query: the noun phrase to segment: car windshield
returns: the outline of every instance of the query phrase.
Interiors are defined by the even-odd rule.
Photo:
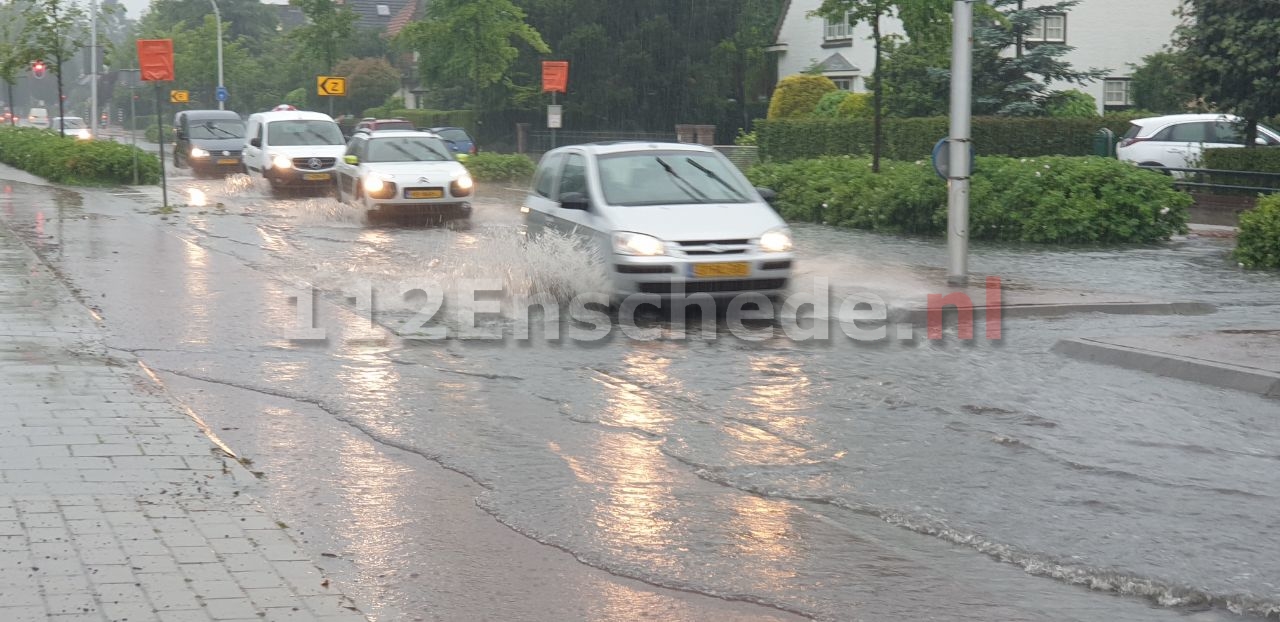
[[[416,129],[412,123],[407,121],[388,121],[384,122],[377,122],[374,126],[375,129],[380,131],[391,130],[414,130]]]
[[[344,144],[343,136],[337,124],[331,121],[317,120],[288,120],[268,122],[268,143],[273,146],[340,145]]]
[[[238,120],[228,119],[230,120],[213,120],[199,121],[192,124],[189,137],[193,139],[226,139],[243,138],[245,134],[245,124]]]
[[[751,194],[739,175],[726,160],[711,152],[676,152],[631,153],[599,157],[600,180],[607,202],[613,205],[630,206],[717,203],[744,203],[750,201]]]
[[[460,129],[443,129],[436,132],[444,139],[456,142],[469,142],[472,140],[467,133]]]
[[[399,137],[377,138],[370,141],[367,151],[366,162],[404,162],[427,161],[445,161],[453,160],[441,139],[419,136],[409,137]]]

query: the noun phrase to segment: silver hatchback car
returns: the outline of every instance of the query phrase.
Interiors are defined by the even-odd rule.
[[[789,283],[793,262],[791,234],[785,223],[767,203],[768,190],[753,188],[737,168],[716,150],[698,145],[666,143],[598,143],[565,147],[548,152],[541,159],[532,188],[522,206],[526,230],[531,236],[549,230],[582,237],[605,258],[617,297],[638,293],[666,296],[705,293],[721,298],[754,291],[770,296],[783,294]]]

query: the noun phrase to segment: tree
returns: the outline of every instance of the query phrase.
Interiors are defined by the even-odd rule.
[[[307,24],[291,31],[290,36],[301,44],[298,53],[309,59],[318,52],[324,64],[321,70],[325,72],[331,72],[353,38],[358,17],[349,7],[331,0],[290,0],[291,5],[299,7],[308,20]]]
[[[1058,118],[1092,118],[1098,116],[1097,101],[1093,96],[1078,90],[1073,89],[1050,94],[1046,101],[1046,110],[1050,116]]]
[[[1185,50],[1189,81],[1210,105],[1220,110],[1231,111],[1244,119],[1246,147],[1256,147],[1257,127],[1260,119],[1280,113],[1280,16],[1273,2],[1246,2],[1238,0],[1185,0],[1181,10],[1183,21],[1176,34],[1175,41]]]
[[[27,7],[24,17],[30,29],[32,55],[41,58],[56,77],[59,117],[65,117],[65,98],[63,90],[65,63],[73,58],[88,41],[89,36],[85,23],[85,12],[70,0],[33,0]],[[65,125],[60,123],[60,133],[65,135]]]
[[[435,0],[430,4],[426,20],[410,24],[398,35],[401,41],[419,54],[419,69],[422,76],[433,83],[443,86],[468,86],[473,94],[473,103],[477,109],[483,107],[480,94],[486,89],[505,80],[522,52],[516,45],[521,44],[540,54],[549,54],[550,50],[538,31],[527,23],[525,12],[509,0]]]
[[[278,15],[271,5],[255,0],[216,0],[224,23],[224,35],[231,40],[238,40],[255,54],[272,51],[270,44],[274,39],[279,22]],[[143,30],[156,32],[169,31],[180,23],[193,24],[202,24],[207,16],[211,14],[210,0],[153,0],[149,9],[142,19]]]
[[[1185,112],[1195,107],[1196,94],[1187,78],[1188,70],[1186,55],[1179,51],[1165,51],[1145,56],[1141,65],[1132,65],[1132,86],[1135,104],[1140,109],[1165,114]]]
[[[779,84],[770,103],[768,119],[806,118],[812,115],[825,96],[838,91],[836,86],[828,77],[802,74],[785,77]]]
[[[10,112],[10,124],[15,126],[17,113],[13,99],[13,87],[17,80],[18,74],[30,61],[29,44],[27,40],[28,33],[25,28],[25,22],[16,7],[11,3],[0,5],[0,78],[6,85],[6,102]]]
[[[348,77],[348,95],[342,103],[352,112],[358,115],[367,109],[380,105],[400,87],[401,74],[385,58],[351,58],[340,62],[334,69],[334,75]]]
[[[883,58],[884,40],[881,30],[881,18],[892,8],[893,0],[824,0],[822,5],[813,13],[829,20],[841,21],[847,19],[850,24],[865,22],[871,24],[874,49],[873,83],[871,88],[873,95],[873,130],[872,171],[877,174],[880,169],[880,161],[883,148],[883,97],[881,63]]]

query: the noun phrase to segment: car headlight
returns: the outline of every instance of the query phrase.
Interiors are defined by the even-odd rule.
[[[210,156],[208,151],[198,147],[192,147],[190,151],[190,157],[197,158],[205,158]]]
[[[463,175],[454,181],[458,189],[465,190],[469,190],[474,187],[474,183],[472,178],[468,175]]]
[[[382,192],[386,186],[387,180],[377,175],[370,175],[363,180],[363,187],[366,192],[372,194],[376,194]]]
[[[790,231],[784,228],[769,231],[762,235],[759,243],[762,250],[766,252],[783,252],[790,251],[793,246]]]
[[[278,169],[288,169],[292,168],[292,161],[283,155],[274,155],[271,160],[272,166]]]
[[[80,129],[77,133],[77,138],[81,140],[88,140],[92,138],[92,136],[88,129]]]
[[[665,254],[665,246],[662,241],[652,236],[635,233],[622,232],[613,234],[613,242],[614,252],[618,254],[638,256],[659,256]]]

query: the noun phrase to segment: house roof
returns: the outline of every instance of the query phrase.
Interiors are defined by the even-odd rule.
[[[860,72],[860,69],[851,63],[840,53],[835,53],[817,65],[816,69],[824,73],[843,73]]]
[[[790,11],[791,4],[791,0],[785,0],[782,10],[774,29],[772,40],[773,43],[777,43],[787,16]]]
[[[340,4],[348,6],[359,18],[356,24],[357,28],[363,30],[375,30],[379,32],[386,32],[394,16],[398,15],[408,4],[416,4],[416,0],[340,0]]]
[[[409,0],[401,10],[394,15],[388,24],[385,33],[387,38],[393,38],[399,34],[401,30],[411,22],[417,19],[419,11],[419,3],[415,0]]]

